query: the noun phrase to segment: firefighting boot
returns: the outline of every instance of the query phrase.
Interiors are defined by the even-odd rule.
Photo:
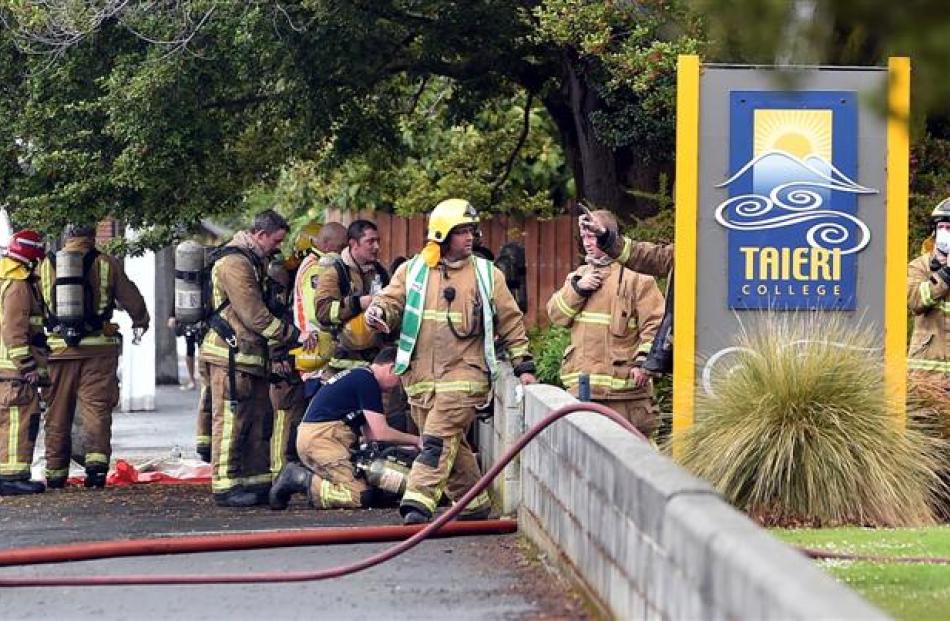
[[[100,489],[104,488],[106,484],[107,468],[100,465],[92,465],[85,468],[86,475],[84,485],[87,488],[96,488]]]
[[[40,493],[44,492],[46,488],[44,484],[40,482],[28,480],[8,480],[4,481],[0,481],[0,495],[6,496],[11,495],[22,495]]]
[[[290,462],[283,466],[271,488],[269,498],[270,507],[275,510],[283,510],[287,508],[291,496],[295,493],[305,493],[309,491],[313,474],[305,467],[294,462]]]
[[[66,484],[66,477],[57,477],[55,478],[47,477],[46,482],[46,489],[63,489]]]
[[[488,519],[491,513],[491,506],[489,505],[473,510],[464,510],[455,518],[460,521],[471,521],[484,520]]]
[[[269,501],[271,486],[261,488],[259,487],[249,490],[257,496],[257,505],[268,505]]]
[[[424,524],[429,522],[432,518],[432,514],[416,504],[404,503],[399,506],[400,515],[403,517],[403,525],[409,525]]]
[[[227,492],[220,494],[215,494],[214,499],[217,505],[222,507],[243,508],[253,507],[258,504],[258,494],[247,491],[241,486],[236,486]]]

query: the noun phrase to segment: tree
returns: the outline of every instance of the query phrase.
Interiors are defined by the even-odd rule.
[[[336,156],[332,148],[326,148],[316,161],[297,161],[283,172],[276,186],[266,185],[252,192],[256,207],[271,201],[286,213],[306,212],[307,220],[316,216],[322,206],[346,209],[364,208],[390,210],[406,215],[426,212],[446,196],[464,196],[485,211],[550,215],[573,195],[573,186],[550,118],[532,96],[520,100],[520,94],[501,93],[484,104],[471,121],[456,121],[442,102],[453,95],[453,82],[443,78],[431,78],[405,88],[406,110],[398,125],[400,132],[396,145],[364,150],[343,158]]]
[[[428,0],[299,0],[295,2],[219,3],[208,0],[158,0],[144,4],[113,0],[61,0],[41,3],[7,0],[3,6],[3,54],[14,60],[4,66],[11,105],[0,110],[5,143],[21,145],[7,155],[25,166],[5,166],[1,190],[20,218],[57,225],[78,216],[89,220],[108,212],[137,226],[168,226],[232,208],[249,186],[273,182],[286,162],[364,157],[369,162],[402,149],[405,86],[443,77],[452,84],[444,103],[446,120],[470,125],[502,95],[526,102],[529,95],[544,106],[557,129],[580,198],[637,214],[653,213],[657,207],[632,196],[628,190],[653,190],[672,163],[673,69],[676,53],[698,50],[699,30],[677,3],[666,0],[627,2],[480,0],[463,3]]]

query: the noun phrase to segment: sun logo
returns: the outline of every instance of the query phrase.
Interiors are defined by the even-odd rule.
[[[833,112],[829,110],[773,109],[755,109],[754,114],[754,157],[770,151],[781,151],[803,160],[810,155],[820,156],[825,162],[832,162],[832,134]]]

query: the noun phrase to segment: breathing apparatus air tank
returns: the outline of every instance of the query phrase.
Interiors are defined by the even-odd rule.
[[[394,459],[378,457],[365,466],[365,476],[368,484],[376,488],[400,497],[405,491],[411,466],[406,465]]]
[[[204,289],[203,276],[206,263],[206,252],[205,247],[195,241],[187,240],[180,243],[175,250],[175,281],[174,285],[175,293],[175,317],[177,322],[183,325],[190,325],[198,323],[204,319]]]
[[[363,476],[369,485],[385,493],[400,496],[404,493],[413,462],[419,451],[413,447],[392,445],[384,446],[380,443],[372,442],[362,444],[354,454],[354,459],[357,476]]]
[[[75,251],[60,250],[56,254],[56,276],[54,284],[54,289],[56,316],[59,323],[59,329],[64,340],[69,346],[77,346],[82,339],[85,319],[83,254]]]

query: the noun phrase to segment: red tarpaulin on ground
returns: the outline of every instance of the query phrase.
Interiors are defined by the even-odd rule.
[[[123,459],[117,460],[113,469],[107,474],[107,486],[120,486],[149,483],[170,484],[210,484],[211,476],[211,465],[198,460],[175,458],[171,457],[147,461],[137,466]],[[83,485],[84,477],[78,476],[68,478],[68,483],[72,485]]]

